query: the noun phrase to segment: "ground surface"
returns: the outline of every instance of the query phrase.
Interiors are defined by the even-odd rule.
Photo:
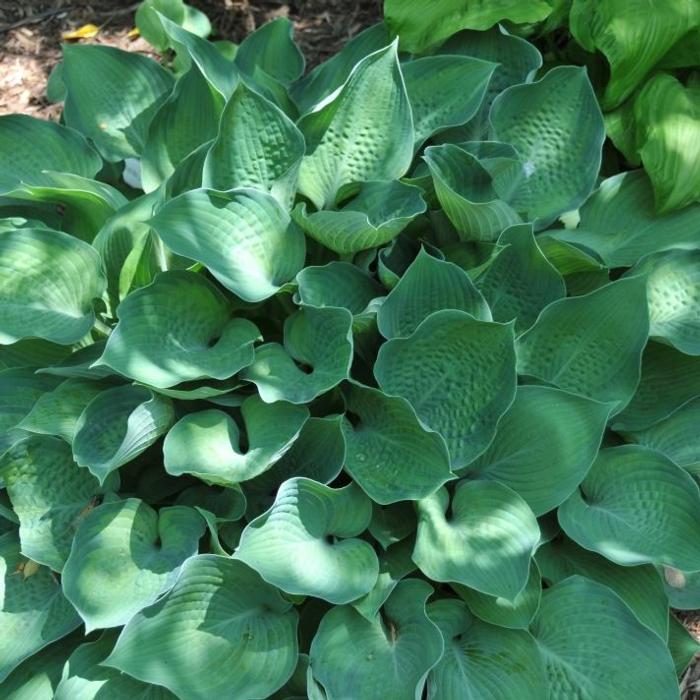
[[[134,26],[134,13],[139,3],[102,0],[0,0],[0,114],[19,112],[56,119],[61,106],[49,104],[44,97],[46,81],[51,70],[60,58],[62,35],[87,24],[96,25],[101,29],[96,36],[82,41],[106,44],[154,56],[147,43],[142,38],[129,38],[128,34]],[[290,0],[283,2],[268,0],[187,0],[208,15],[214,28],[213,38],[224,38],[238,42],[265,21],[280,16],[288,16],[295,24],[296,38],[306,57],[308,65],[312,66],[334,54],[353,35],[381,19],[381,0]],[[700,663],[695,663],[682,680],[683,700],[700,700]],[[687,628],[700,640],[700,612],[688,612],[680,616]]]

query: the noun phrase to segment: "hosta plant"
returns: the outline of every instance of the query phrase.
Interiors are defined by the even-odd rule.
[[[209,42],[207,21],[180,3],[152,0],[137,15],[142,32],[162,54],[162,62],[100,45],[69,45],[48,87],[64,103],[60,124],[18,115],[0,117],[0,479],[0,696],[9,700],[121,698],[375,700],[571,700],[678,698],[678,677],[698,647],[669,610],[700,605],[700,449],[696,430],[700,412],[700,204],[657,216],[649,179],[641,169],[600,178],[605,123],[585,69],[563,65],[543,72],[536,47],[486,20],[476,28],[443,33],[427,55],[406,52],[383,24],[367,29],[335,56],[308,73],[285,18],[262,26],[238,46]]]

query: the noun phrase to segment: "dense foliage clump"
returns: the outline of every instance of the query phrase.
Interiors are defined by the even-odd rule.
[[[239,45],[209,41],[208,19],[179,0],[147,0],[136,15],[140,31],[163,55],[162,62],[100,45],[68,45],[49,83],[49,97],[64,103],[61,124],[18,115],[0,117],[0,593],[0,697],[68,700],[106,698],[404,700],[672,699],[697,645],[669,610],[700,607],[700,178],[695,167],[700,97],[689,57],[700,36],[700,12],[691,1],[658,2],[665,10],[630,10],[640,3],[602,0],[492,2],[386,0],[386,22],[367,29],[330,60],[307,73],[287,19],[268,22]]]

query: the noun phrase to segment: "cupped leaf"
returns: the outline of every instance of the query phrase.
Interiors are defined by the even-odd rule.
[[[122,501],[102,504],[89,513],[79,526],[68,558],[62,573],[62,585],[65,595],[82,617],[87,630],[120,626],[171,588],[184,561],[197,553],[198,543],[204,531],[204,522],[196,510],[183,506],[164,508],[158,513],[146,503],[135,497]]]
[[[531,557],[539,541],[540,533],[536,518],[524,500],[508,487],[496,482],[466,481],[459,483],[451,499],[445,488],[418,502],[418,530],[413,559],[424,574],[434,581],[459,583],[489,595],[513,600],[525,588],[529,575]]]
[[[629,403],[639,383],[641,358],[648,336],[649,323],[646,305],[646,279],[641,275],[618,280],[582,296],[562,299],[554,302],[543,310],[533,327],[524,333],[517,341],[518,372],[539,378],[566,390],[603,402],[615,402],[614,412],[619,412]]]
[[[324,688],[328,700],[340,700],[344,698],[376,698],[391,697],[397,700],[414,700],[421,695],[428,672],[439,660],[443,652],[443,642],[439,630],[426,614],[426,600],[433,590],[426,582],[413,579],[406,579],[398,583],[379,614],[369,621],[351,606],[334,607],[322,619],[310,649],[310,666],[313,676]]]
[[[241,82],[227,103],[219,123],[218,135],[208,152],[205,160],[203,174],[203,186],[213,189],[226,190],[238,187],[258,188],[275,196],[286,207],[293,201],[300,163],[305,151],[304,138],[292,121],[276,106]]]
[[[308,408],[283,402],[266,404],[257,396],[251,396],[244,401],[241,407],[241,413],[246,430],[247,450],[241,449],[239,427],[231,417],[222,411],[214,409],[189,414],[179,420],[166,436],[164,444],[164,462],[166,471],[172,475],[192,474],[210,484],[231,485],[253,478],[265,471],[288,451],[298,436],[308,416]]]
[[[700,644],[695,638],[673,614],[669,614],[669,636],[668,645],[674,664],[677,675],[680,677],[692,662],[700,650]]]
[[[437,433],[426,430],[420,423],[409,403],[403,398],[386,396],[379,390],[353,383],[344,392],[349,420],[343,421],[343,432],[347,447],[345,469],[374,502],[383,505],[406,500],[417,500],[429,496],[453,476],[445,442]]]
[[[44,183],[44,171],[72,173],[88,178],[93,178],[101,168],[103,162],[79,132],[54,122],[43,120],[20,114],[0,116],[0,191],[7,192],[13,190],[21,184],[40,185]]]
[[[700,491],[691,476],[662,454],[640,446],[627,445],[602,450],[579,488],[558,510],[559,521],[566,534],[583,547],[596,552],[621,565],[628,566],[647,563],[664,564],[686,571],[700,570]]]
[[[596,402],[579,395],[544,386],[519,386],[514,402],[499,422],[495,438],[487,450],[464,470],[470,477],[503,483],[518,493],[528,504],[537,516],[544,514],[561,504],[583,480],[598,453],[611,405]]]
[[[484,298],[474,285],[469,276],[462,268],[453,263],[437,259],[421,248],[417,256],[382,304],[377,315],[377,322],[379,330],[386,339],[410,336],[431,313],[444,309],[453,309],[463,311],[480,320],[491,321],[491,312]]]
[[[568,700],[573,697],[614,697],[622,687],[635,697],[645,700],[673,700],[678,698],[678,689],[672,659],[663,641],[654,633],[643,626],[616,594],[604,586],[579,576],[573,576],[544,591],[541,604],[531,629],[544,659],[549,687],[549,697],[553,700]]]
[[[335,307],[304,307],[285,319],[284,330],[284,347],[277,343],[265,344],[256,349],[254,362],[241,373],[242,378],[255,384],[264,402],[271,403],[278,401],[288,401],[295,404],[304,404],[336,386],[343,380],[348,378],[353,355],[352,316],[347,309]]]
[[[171,21],[202,37],[208,36],[211,31],[211,25],[206,15],[192,7],[187,5],[181,0],[144,0],[139,6],[135,15],[135,24],[141,36],[162,53],[168,49],[168,35],[164,32],[157,12]]]
[[[358,62],[341,88],[297,123],[306,140],[307,150],[300,169],[299,192],[307,197],[320,209],[335,203],[338,192],[344,184],[377,180],[393,180],[405,174],[412,160],[414,136],[412,113],[398,61],[397,48],[395,43],[373,53]]]
[[[368,529],[370,533],[385,550],[392,544],[405,540],[416,530],[417,524],[416,512],[411,501],[403,501],[386,506],[373,503],[373,514]]]
[[[202,700],[213,698],[265,698],[284,684],[293,672],[297,661],[298,648],[296,634],[298,615],[276,590],[241,562],[214,555],[201,555],[187,560],[173,589],[161,600],[133,617],[124,628],[113,651],[104,663],[142,681],[164,686],[180,697]]]
[[[271,509],[249,523],[244,530],[234,556],[256,570],[266,581],[290,594],[309,595],[340,605],[353,601],[371,590],[377,578],[379,567],[377,557],[371,545],[355,538],[366,529],[371,517],[371,502],[356,485],[352,484],[336,490],[307,478],[296,477],[281,484]]]
[[[397,236],[409,223],[427,210],[420,188],[397,181],[364,182],[356,196],[337,210],[326,210],[308,213],[306,204],[302,203],[292,211],[293,220],[312,238],[327,248],[339,254],[353,253],[385,244]]]
[[[487,448],[495,433],[497,422],[513,401],[515,393],[515,361],[512,326],[479,321],[463,311],[440,310],[426,318],[409,337],[389,340],[380,348],[374,370],[380,388],[389,395],[402,397],[410,403],[419,418],[426,426],[442,435],[448,446],[452,467],[458,469],[468,464]]]
[[[499,238],[496,244],[505,248],[478,279],[478,288],[485,298],[496,321],[505,322],[515,319],[516,332],[524,330],[533,325],[539,314],[548,304],[565,296],[566,290],[562,276],[543,254],[533,235],[531,225],[524,224],[508,227]]]
[[[659,573],[663,578],[665,592],[671,607],[682,610],[696,610],[700,605],[700,572],[684,572],[672,567],[660,567]]]
[[[92,304],[94,299],[100,297],[105,287],[99,255],[91,246],[67,234],[47,229],[22,229],[0,231],[0,253],[6,272],[0,288],[0,343],[8,344],[24,338],[36,337],[66,345],[76,342],[87,334],[95,320]]]
[[[96,365],[109,367],[124,375],[148,385],[163,388],[172,387],[182,382],[204,378],[227,379],[254,360],[253,344],[259,337],[259,332],[255,325],[246,319],[232,317],[233,305],[218,288],[201,275],[186,271],[168,271],[157,276],[153,283],[128,295],[118,308],[119,323],[109,337],[104,351]]]
[[[494,187],[517,211],[531,219],[550,221],[560,214],[576,208],[584,202],[594,188],[600,167],[605,130],[602,115],[585,69],[568,66],[560,66],[552,69],[538,82],[510,87],[494,100],[490,114],[494,139],[514,145],[520,156],[520,161],[501,171],[494,179]]]
[[[257,302],[272,296],[302,268],[305,254],[305,242],[302,232],[290,219],[288,214],[271,195],[251,189],[241,188],[226,192],[198,189],[184,193],[165,204],[150,222],[168,247],[176,253],[201,263],[227,288],[246,301]]]
[[[535,641],[526,631],[503,629],[473,618],[463,601],[452,599],[441,599],[430,604],[428,608],[430,619],[439,627],[444,639],[445,653],[428,678],[428,700],[461,700],[465,698],[477,698],[485,700],[500,700],[504,698],[516,698],[524,700],[543,700],[548,694],[543,662]]]
[[[151,59],[137,53],[124,51],[108,46],[63,44],[63,78],[67,91],[64,114],[67,125],[76,129],[92,140],[106,160],[117,161],[127,157],[139,157],[146,142],[149,124],[158,108],[172,88],[173,80],[171,74]]]
[[[133,460],[166,433],[175,419],[175,411],[169,399],[155,394],[145,387],[128,385],[108,389],[99,394],[88,403],[77,420],[72,446],[74,459],[79,466],[86,467],[102,484],[111,472]]]
[[[38,566],[21,554],[19,541],[14,531],[0,535],[0,589],[2,593],[2,604],[0,610],[0,622],[3,632],[0,638],[0,682],[5,680],[20,663],[52,642],[67,635],[80,624],[80,618],[63,595],[60,585],[50,570],[44,566]]]
[[[56,571],[61,571],[69,553],[76,530],[82,520],[100,501],[105,490],[88,471],[80,468],[74,463],[70,446],[61,439],[49,436],[33,435],[17,444],[3,456],[0,468],[13,508],[20,522],[19,532],[23,554],[34,561],[52,568]]]

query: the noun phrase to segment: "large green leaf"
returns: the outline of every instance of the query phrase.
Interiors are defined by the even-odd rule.
[[[509,488],[497,482],[464,481],[459,483],[451,499],[446,489],[442,488],[433,495],[418,502],[419,520],[413,559],[424,574],[434,581],[459,583],[486,594],[513,600],[525,587],[529,577],[530,561],[541,536],[536,518],[524,500]]]
[[[417,500],[428,496],[453,477],[445,441],[437,434],[423,428],[410,405],[402,398],[385,396],[381,391],[355,383],[349,385],[345,393],[347,408],[343,431],[347,447],[345,468],[358,485],[378,504],[387,504],[407,500]]]
[[[139,6],[135,15],[135,23],[141,36],[157,49],[161,54],[168,49],[168,35],[164,32],[157,12],[171,21],[200,36],[205,37],[211,33],[211,26],[207,17],[201,12],[179,0],[144,0]]]
[[[442,435],[447,444],[453,469],[463,467],[484,451],[493,438],[498,420],[512,402],[515,394],[515,363],[512,326],[479,321],[463,311],[441,310],[429,315],[409,337],[389,340],[380,348],[374,370],[380,388],[389,395],[403,397],[412,405],[418,417],[426,426]]]
[[[428,672],[439,660],[443,652],[443,642],[439,630],[426,614],[426,600],[433,590],[426,582],[408,578],[398,583],[386,602],[381,613],[370,621],[350,606],[335,607],[323,617],[312,643],[310,653],[310,666],[313,676],[324,688],[328,700],[343,700],[347,698],[413,700],[421,696]]]
[[[456,264],[434,258],[423,247],[381,306],[377,315],[377,322],[379,330],[386,339],[410,336],[431,313],[444,309],[453,309],[467,312],[475,318],[484,321],[492,321],[491,312],[483,296],[476,288],[467,273]]]
[[[616,594],[606,587],[579,576],[573,576],[544,591],[541,605],[531,628],[545,662],[550,700],[569,700],[574,697],[607,698],[616,697],[622,688],[632,696],[644,700],[678,700],[678,689],[672,659],[663,641],[654,633],[643,626]]]
[[[71,351],[70,346],[64,346],[38,339],[27,339],[7,345],[0,345],[0,371],[11,368],[42,367],[59,362],[67,357]]]
[[[0,343],[7,345],[23,338],[36,337],[67,345],[78,341],[86,335],[94,323],[92,301],[103,293],[104,285],[99,256],[91,246],[69,235],[48,229],[22,229],[0,231],[0,256],[6,271],[0,284]]]
[[[503,700],[508,697],[520,700],[543,700],[548,696],[543,662],[535,641],[526,631],[503,629],[473,618],[463,601],[453,599],[441,599],[430,604],[428,608],[430,619],[439,627],[444,639],[445,653],[428,678],[428,700],[462,700],[468,698],[483,700]]]
[[[552,11],[552,4],[544,0],[501,0],[497,2],[482,0],[467,3],[463,0],[436,0],[427,7],[418,0],[385,0],[384,5],[385,20],[392,32],[399,35],[402,49],[414,53],[418,53],[433,45],[439,43],[454,33],[462,29],[486,30],[503,20],[509,20],[515,23],[532,23],[545,19]]]
[[[671,607],[682,610],[697,610],[700,606],[700,571],[696,572],[684,572],[672,567],[659,567],[659,574],[663,576],[664,586],[665,592]]]
[[[352,316],[347,309],[335,307],[318,308],[309,306],[301,309],[285,319],[284,328],[284,346],[277,343],[269,343],[256,348],[255,361],[241,373],[241,377],[255,384],[262,399],[269,403],[282,400],[297,404],[306,403],[334,387],[348,377],[353,356]]]
[[[194,509],[183,506],[164,508],[158,513],[146,503],[135,497],[122,501],[103,504],[89,513],[79,526],[68,558],[62,573],[62,584],[64,593],[82,617],[88,632],[94,629],[121,626],[142,609],[152,603],[173,585],[183,562],[197,553],[198,542],[204,531],[204,521]]]
[[[669,638],[668,643],[670,652],[674,662],[676,673],[680,677],[695,658],[700,649],[700,644],[695,638],[677,618],[673,614],[669,614]]]
[[[117,161],[127,157],[138,157],[142,152],[147,139],[149,125],[158,108],[172,88],[173,80],[171,74],[151,59],[137,53],[124,51],[108,46],[77,44],[64,44],[63,78],[67,91],[64,114],[67,125],[76,129],[92,140],[106,160]]]
[[[118,308],[119,323],[109,337],[104,352],[95,365],[109,367],[128,377],[155,387],[168,388],[185,381],[207,378],[227,379],[254,360],[253,344],[259,337],[259,332],[255,325],[246,319],[232,317],[233,307],[228,298],[202,275],[186,271],[168,271],[157,276],[152,284],[131,293]]]
[[[343,605],[369,592],[376,580],[379,570],[377,557],[371,545],[355,538],[366,529],[371,517],[371,502],[356,485],[352,484],[339,489],[333,489],[310,479],[298,477],[284,482],[279,488],[275,501],[269,510],[255,519],[244,530],[234,556],[254,569],[268,582],[290,594],[309,595]]]
[[[642,351],[647,341],[649,324],[646,303],[646,280],[642,275],[618,280],[582,296],[565,298],[554,302],[544,309],[534,326],[517,340],[518,372],[544,380],[561,388],[599,401],[615,402],[614,411],[618,412],[628,404],[639,382]]]
[[[146,387],[127,385],[109,389],[99,394],[88,403],[77,420],[72,446],[74,459],[78,465],[86,467],[102,484],[111,472],[133,460],[166,433],[175,419],[175,411],[170,400],[154,393]]]
[[[393,44],[371,54],[357,63],[344,85],[328,101],[324,101],[300,120],[298,125],[306,140],[307,153],[301,165],[298,190],[320,208],[333,205],[341,187],[346,184],[376,180],[392,180],[404,175],[412,160],[414,136],[412,113],[398,61],[397,46]]]
[[[305,242],[302,232],[290,219],[288,214],[271,195],[251,189],[241,188],[226,192],[198,189],[187,192],[170,201],[160,209],[151,222],[155,230],[169,248],[178,254],[197,261],[206,266],[214,277],[238,296],[247,301],[260,301],[275,294],[281,286],[290,281],[303,266],[305,251]]]
[[[20,552],[20,544],[15,532],[8,532],[0,536],[0,590],[2,594],[2,603],[0,611],[0,624],[4,633],[0,636],[0,681],[4,681],[21,662],[54,641],[68,634],[80,624],[80,618],[62,593],[60,585],[50,570],[42,565],[32,570],[26,568],[28,561]]]
[[[484,454],[464,469],[469,477],[501,482],[517,492],[539,516],[559,506],[583,480],[597,454],[605,429],[610,406],[590,400],[582,396],[543,386],[519,386],[514,402],[499,422],[495,438]]]
[[[208,152],[205,160],[203,174],[203,186],[214,189],[226,190],[238,187],[258,188],[273,195],[285,206],[289,205],[294,197],[300,163],[305,151],[304,138],[292,121],[276,106],[241,82],[226,104],[219,125],[218,135]]]
[[[124,628],[112,653],[104,663],[140,680],[164,686],[180,697],[196,700],[209,700],[213,697],[226,698],[265,698],[282,686],[292,674],[297,661],[297,614],[276,590],[241,562],[214,555],[201,555],[187,560],[173,589],[161,600],[133,617]]]
[[[643,0],[574,0],[570,11],[570,30],[577,41],[590,52],[599,51],[604,54],[610,65],[610,77],[602,102],[605,109],[615,108],[634,91],[669,50],[700,18],[700,12],[694,0],[662,0],[650,4]]]
[[[69,553],[75,532],[81,521],[98,503],[105,490],[87,470],[80,468],[74,463],[70,446],[61,439],[48,436],[34,435],[18,443],[3,456],[0,468],[14,511],[19,519],[22,554],[57,571],[61,571]]]
[[[92,150],[82,135],[74,130],[53,122],[37,119],[26,115],[13,114],[0,116],[0,191],[6,192],[14,189],[22,183],[33,185],[43,185],[45,171],[73,173],[88,178],[94,177],[101,167],[102,163],[96,152]]]
[[[559,508],[558,515],[560,524],[569,537],[585,548],[599,553],[619,564],[627,566],[647,563],[666,564],[685,571],[700,571],[700,491],[691,476],[662,454],[640,446],[627,445],[602,450],[579,489]]]
[[[602,147],[605,136],[603,118],[585,69],[566,66],[552,68],[540,81],[510,87],[494,100],[490,115],[494,139],[514,145],[520,156],[520,161],[501,171],[494,179],[494,188],[516,210],[531,219],[550,221],[560,214],[580,206],[593,190],[600,167]]]
[[[164,444],[164,462],[166,471],[173,475],[192,474],[209,483],[225,485],[231,485],[253,478],[265,471],[288,451],[298,436],[303,425],[308,417],[308,408],[301,406],[295,406],[285,402],[265,403],[255,394],[246,399],[241,406],[241,414],[246,430],[246,450],[240,446],[241,438],[239,426],[229,415],[220,410],[214,409],[188,414],[179,420],[166,436]]]

